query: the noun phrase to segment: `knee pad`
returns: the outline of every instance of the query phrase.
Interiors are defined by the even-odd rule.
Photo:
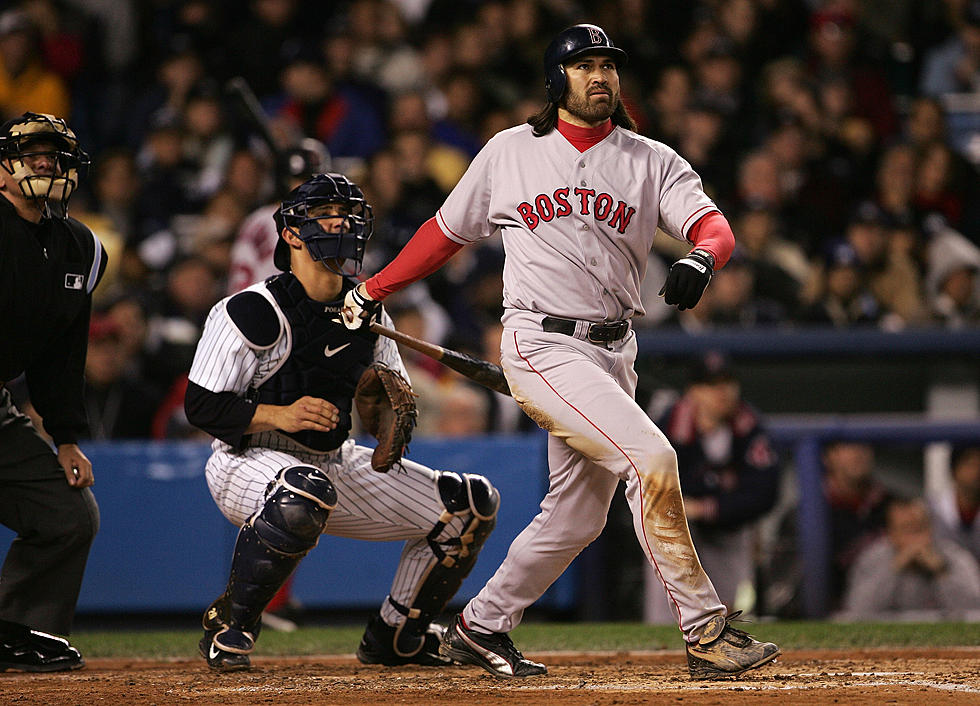
[[[231,573],[225,594],[205,615],[205,625],[226,622],[230,626],[257,635],[262,611],[305,555],[316,545],[337,498],[333,484],[321,470],[307,466],[284,468],[268,486],[265,505],[248,520],[239,532],[232,561]]]
[[[437,483],[441,499],[447,511],[453,515],[458,515],[470,512],[478,519],[486,521],[494,519],[499,507],[499,494],[485,477],[474,474],[465,474],[461,476],[453,472],[440,472]]]
[[[320,469],[310,466],[297,466],[283,469],[269,485],[264,506],[250,521],[260,539],[272,549],[284,554],[305,553],[315,546],[337,501],[336,491],[331,481]]]

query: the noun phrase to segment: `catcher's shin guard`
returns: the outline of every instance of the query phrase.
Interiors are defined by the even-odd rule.
[[[264,507],[248,519],[238,534],[223,609],[227,611],[227,622],[230,627],[255,634],[263,610],[301,560],[316,544],[337,501],[336,491],[331,481],[316,467],[299,466],[283,469],[269,486]]]
[[[436,560],[421,576],[411,606],[402,605],[389,596],[390,604],[407,619],[397,630],[394,637],[394,649],[399,656],[406,657],[419,652],[424,645],[423,637],[431,622],[444,608],[474,566],[478,554],[494,527],[500,499],[498,492],[485,477],[473,474],[460,475],[452,472],[441,472],[437,482],[440,495],[445,509],[437,522],[427,536],[427,540]],[[441,540],[437,539],[454,517],[463,517],[466,523],[460,536]]]

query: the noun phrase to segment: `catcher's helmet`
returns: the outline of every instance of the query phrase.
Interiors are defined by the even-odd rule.
[[[67,214],[67,202],[78,184],[79,170],[87,167],[90,162],[89,157],[80,147],[75,134],[63,120],[52,115],[26,112],[20,116],[9,120],[0,127],[0,164],[16,180],[23,195],[28,198],[43,200],[52,216],[63,217]],[[25,158],[42,154],[51,155],[57,164],[53,175],[39,175],[25,162]],[[37,149],[37,145],[42,142],[50,143],[54,148]]]
[[[355,274],[359,272],[366,244],[373,232],[374,220],[372,207],[367,203],[360,188],[345,176],[338,173],[325,173],[315,175],[288,193],[274,217],[280,237],[274,253],[274,263],[279,270],[287,271],[290,267],[289,246],[282,238],[282,231],[287,228],[303,241],[313,259],[330,264],[331,260],[340,259],[354,264],[352,270],[342,274]],[[329,204],[340,204],[347,207],[348,213],[345,218],[345,227],[339,232],[326,232],[317,220],[324,216],[317,208]]]
[[[563,30],[551,41],[544,53],[545,86],[548,100],[554,103],[559,103],[565,91],[567,80],[563,64],[575,58],[588,53],[602,53],[611,56],[619,68],[625,64],[628,58],[626,52],[614,45],[604,30],[596,25],[586,24],[578,24]]]

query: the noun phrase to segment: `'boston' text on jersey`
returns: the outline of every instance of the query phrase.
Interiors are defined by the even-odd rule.
[[[578,213],[583,216],[592,215],[600,221],[608,220],[608,224],[623,235],[636,209],[620,200],[614,209],[615,200],[610,194],[603,192],[597,195],[594,189],[562,187],[554,191],[552,195],[540,194],[534,198],[534,205],[524,201],[518,205],[517,209],[528,228],[533,232],[541,221],[548,222],[554,219],[571,215],[573,211],[573,203],[578,205]],[[570,202],[569,198],[570,190],[573,195]]]

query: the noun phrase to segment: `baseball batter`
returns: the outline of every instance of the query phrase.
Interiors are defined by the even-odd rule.
[[[356,655],[363,663],[445,665],[451,661],[437,654],[443,627],[429,624],[461,585],[495,523],[499,494],[483,476],[436,471],[406,459],[385,474],[372,467],[372,451],[348,438],[355,387],[367,367],[378,361],[406,376],[395,343],[365,330],[353,332],[337,320],[346,294],[358,281],[346,273],[358,268],[373,227],[372,212],[360,189],[341,174],[317,174],[289,193],[275,217],[280,236],[274,260],[283,273],[218,302],[210,312],[191,368],[185,406],[189,421],[215,436],[205,475],[214,500],[228,520],[240,527],[226,590],[205,612],[200,650],[212,670],[225,671],[248,669],[264,608],[323,533],[368,540],[406,540],[388,599],[368,624]],[[382,323],[392,326],[386,314],[379,310]]]
[[[502,365],[515,398],[529,416],[550,433],[548,448],[550,487],[537,516],[515,540],[495,575],[452,623],[443,640],[443,655],[482,666],[495,675],[520,677],[546,673],[546,667],[523,657],[506,634],[521,621],[524,610],[538,599],[583,549],[601,533],[618,480],[624,480],[637,538],[665,590],[687,644],[689,669],[694,678],[731,676],[773,660],[780,650],[733,628],[692,544],[680,491],[676,455],[668,440],[635,402],[637,344],[630,319],[643,314],[639,292],[656,228],[696,246],[672,266],[660,294],[681,309],[696,306],[715,268],[724,265],[735,244],[729,224],[702,189],[700,178],[671,147],[636,134],[636,125],[621,102],[618,69],[627,58],[597,25],[576,25],[558,34],[544,53],[548,105],[525,124],[496,134],[483,148],[434,218],[425,224],[389,266],[347,294],[344,313],[346,324],[357,329],[380,299],[439,268],[458,248],[501,231],[505,251]]]

